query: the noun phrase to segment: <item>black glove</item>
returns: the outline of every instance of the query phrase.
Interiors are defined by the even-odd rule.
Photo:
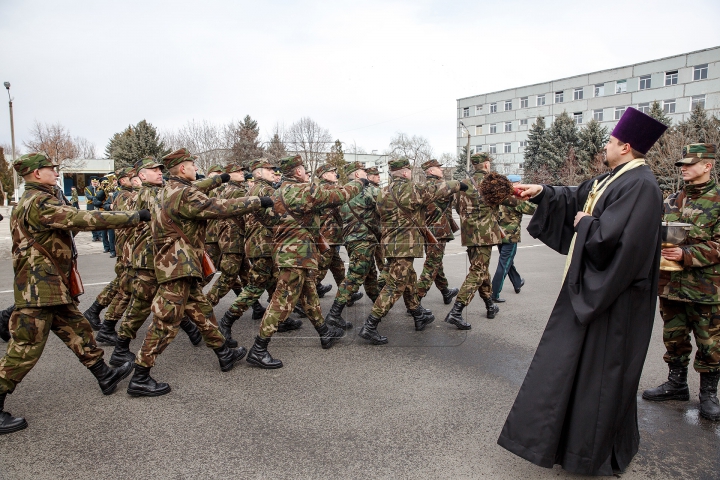
[[[467,191],[469,187],[466,183],[460,182],[460,191]]]
[[[3,219],[3,217],[0,213],[0,221],[4,220]]]
[[[139,216],[140,220],[146,222],[151,220],[151,218],[150,211],[147,209],[143,209],[138,211]]]
[[[274,206],[274,202],[272,198],[268,196],[263,196],[258,198],[260,198],[261,207],[264,208],[269,208]]]
[[[220,176],[222,183],[227,183],[229,180],[230,182],[230,174],[226,173],[222,173]]]
[[[365,178],[358,178],[357,180],[361,181],[362,182],[364,187],[368,185],[369,185],[370,182]]]

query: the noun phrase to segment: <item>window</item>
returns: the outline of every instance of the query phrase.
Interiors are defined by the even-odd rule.
[[[481,113],[483,107],[482,103],[481,105],[476,105],[475,109],[476,115]]]
[[[604,84],[600,83],[602,84],[595,84],[594,89],[594,96],[596,97],[600,97],[604,95]]]
[[[528,106],[528,98],[527,96],[525,97],[521,97],[520,102],[520,108],[527,108]]]
[[[492,134],[497,133],[497,124],[491,124],[490,127],[490,133]]]
[[[575,100],[582,100],[583,98],[583,88],[576,88],[574,89],[573,98]]]
[[[619,120],[622,116],[625,111],[626,107],[616,107],[615,110],[614,118],[615,120]]]
[[[574,120],[577,125],[582,124],[583,120],[583,116],[582,112],[575,112],[573,115]]]
[[[524,149],[527,145],[527,141],[520,141],[519,144],[519,150]]]
[[[643,90],[651,88],[651,75],[645,75],[640,77],[639,90]]]
[[[708,71],[708,64],[704,64],[700,65],[694,66],[693,73],[693,80],[695,81],[705,79],[707,79]]]
[[[593,111],[593,119],[599,122],[602,122],[603,120],[603,109],[597,109]]]
[[[482,125],[476,125],[475,128],[475,135],[481,135],[482,133]]]
[[[675,98],[670,100],[665,100],[663,103],[663,109],[664,113],[675,113],[676,106],[676,102]]]
[[[536,106],[541,106],[546,104],[546,102],[545,95],[538,95],[536,99]]]
[[[705,95],[699,95],[695,96],[692,96],[691,106],[691,110],[695,109],[697,105],[700,105],[704,110],[705,106]]]
[[[511,153],[511,144],[509,143],[505,143],[504,146],[504,153]]]
[[[626,80],[618,80],[616,83],[615,93],[617,94],[624,93],[627,91],[627,87]]]
[[[512,122],[505,122],[504,127],[504,132],[511,132],[512,130]]]
[[[463,117],[469,117],[469,107],[465,107],[464,109],[463,107]]]
[[[555,103],[562,103],[563,101],[563,91],[557,91],[559,92],[555,92]]]
[[[504,107],[505,111],[513,110],[512,109],[512,100],[506,100],[504,104]]]
[[[489,153],[493,154],[497,153],[496,146],[495,144],[491,144],[490,146],[489,144]]]
[[[528,119],[521,119],[519,122],[519,123],[522,127],[522,125],[527,125],[528,123]]]
[[[490,113],[496,113],[497,111],[497,104],[495,103],[491,103],[490,106]]]
[[[643,113],[648,114],[649,114],[650,110],[650,103],[648,102],[644,103],[639,103],[637,109]]]
[[[665,73],[665,86],[676,85],[678,82],[678,71],[670,71]]]

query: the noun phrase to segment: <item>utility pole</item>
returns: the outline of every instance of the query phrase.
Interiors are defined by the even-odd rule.
[[[12,163],[14,163],[16,159],[15,155],[16,155],[14,132],[13,106],[12,101],[9,90],[10,90],[10,83],[6,81],[4,85],[7,90],[9,99],[10,122],[11,130],[12,156]],[[12,171],[14,187],[14,199],[16,203],[19,201],[18,176],[12,164],[10,170]]]

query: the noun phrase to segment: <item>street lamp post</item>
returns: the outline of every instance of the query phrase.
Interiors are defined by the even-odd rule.
[[[11,130],[12,156],[12,162],[14,165],[15,159],[16,161],[15,154],[16,151],[15,146],[14,129],[13,108],[12,99],[9,92],[10,88],[10,83],[6,81],[4,85],[7,90],[9,99],[10,122]],[[18,178],[15,169],[11,165],[11,170],[13,175],[14,191],[14,197],[16,204],[19,199],[18,182]]]
[[[468,137],[466,151],[466,174],[471,177],[470,170],[470,137],[471,137],[469,129],[466,127],[462,121],[459,121],[460,124],[467,132]]]

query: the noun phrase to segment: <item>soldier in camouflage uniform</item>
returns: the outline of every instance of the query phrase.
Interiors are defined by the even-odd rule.
[[[221,258],[221,251],[219,245],[219,224],[220,220],[213,219],[208,221],[205,243],[205,250],[208,254],[216,266],[220,264]],[[225,172],[220,165],[213,165],[208,169],[207,178],[211,178],[215,176],[220,175]],[[213,198],[222,194],[226,184],[223,184],[208,193],[208,197]]]
[[[385,281],[383,276],[381,279],[379,272],[385,269],[385,264],[386,264],[379,238],[375,249],[374,256],[375,261],[366,277],[366,282],[369,279],[375,279],[370,282],[376,282],[380,290],[384,287]],[[380,175],[377,167],[371,167],[365,170],[370,184],[367,188],[371,196],[376,200],[380,192]],[[380,219],[376,209],[374,220],[372,221],[377,225],[379,225]]]
[[[71,187],[71,201],[70,199],[71,204],[74,208],[79,209],[79,199],[78,195],[77,190],[75,187]]]
[[[325,210],[320,217],[320,234],[331,248],[322,254],[319,261],[318,274],[316,279],[318,292],[318,296],[321,298],[332,289],[332,284],[322,285],[322,281],[330,270],[337,286],[340,285],[345,277],[345,266],[339,254],[339,250],[342,243],[342,233],[343,227],[339,207],[333,207]],[[333,185],[337,184],[338,180],[337,168],[327,163],[318,167],[315,173],[317,177],[316,180],[321,185]]]
[[[5,356],[0,361],[0,435],[27,428],[25,418],[16,418],[3,410],[7,394],[11,393],[38,361],[44,349],[51,330],[65,343],[97,379],[104,394],[111,394],[119,382],[131,372],[133,364],[127,363],[116,369],[108,368],[103,359],[103,350],[97,347],[89,324],[76,307],[77,300],[71,297],[69,275],[73,263],[74,244],[70,230],[94,230],[112,227],[129,227],[149,219],[149,212],[119,212],[80,211],[60,201],[55,195],[55,187],[58,176],[57,167],[44,153],[29,153],[19,158],[12,166],[25,181],[25,191],[11,214],[12,252],[15,278],[14,293],[16,308],[9,321],[10,339]]]
[[[453,197],[446,197],[434,201],[429,204],[425,213],[425,223],[438,241],[436,244],[425,243],[425,260],[420,278],[417,285],[417,292],[420,299],[424,298],[434,282],[441,293],[447,306],[458,293],[460,289],[454,288],[450,289],[448,281],[443,270],[443,259],[447,242],[454,240],[452,212],[451,208],[453,201]],[[433,159],[423,163],[421,167],[425,172],[428,184],[435,184],[445,181],[441,166],[437,160]]]
[[[322,348],[328,349],[344,334],[344,330],[325,324],[320,308],[315,279],[318,265],[319,216],[324,209],[339,205],[358,194],[367,180],[352,181],[343,187],[332,185],[319,185],[313,182],[308,183],[309,177],[305,170],[301,156],[282,158],[280,162],[284,181],[274,193],[275,204],[270,221],[274,232],[273,253],[279,270],[277,286],[261,323],[260,331],[246,361],[262,368],[282,368],[282,362],[273,358],[267,351],[267,346],[279,323],[287,319],[295,305],[299,302],[320,336]]]
[[[423,234],[424,224],[422,213],[429,204],[438,199],[447,197],[463,189],[467,189],[467,185],[457,181],[442,182],[435,184],[417,185],[410,181],[412,173],[411,165],[405,157],[388,163],[394,180],[377,197],[377,208],[380,214],[380,221],[384,253],[389,262],[387,280],[361,330],[359,335],[375,344],[385,344],[389,340],[377,332],[377,326],[401,295],[405,296],[407,307],[414,319],[416,331],[421,331],[434,320],[432,313],[422,307],[415,288],[417,278],[413,265],[414,258],[422,257],[425,238]]]
[[[690,333],[694,334],[697,347],[694,364],[695,370],[700,373],[700,415],[711,420],[720,420],[720,409],[717,396],[717,389],[720,371],[720,189],[711,176],[715,161],[716,145],[703,143],[686,145],[683,149],[683,158],[675,163],[680,167],[684,183],[684,189],[671,195],[665,200],[663,221],[688,223],[692,225],[682,246],[662,248],[662,257],[668,260],[679,262],[682,267],[681,271],[669,271],[661,270],[659,284],[660,312],[664,322],[663,335],[666,351],[664,358],[669,367],[668,382],[643,393],[643,398],[651,401],[678,400],[689,400],[687,376],[692,348]]]

